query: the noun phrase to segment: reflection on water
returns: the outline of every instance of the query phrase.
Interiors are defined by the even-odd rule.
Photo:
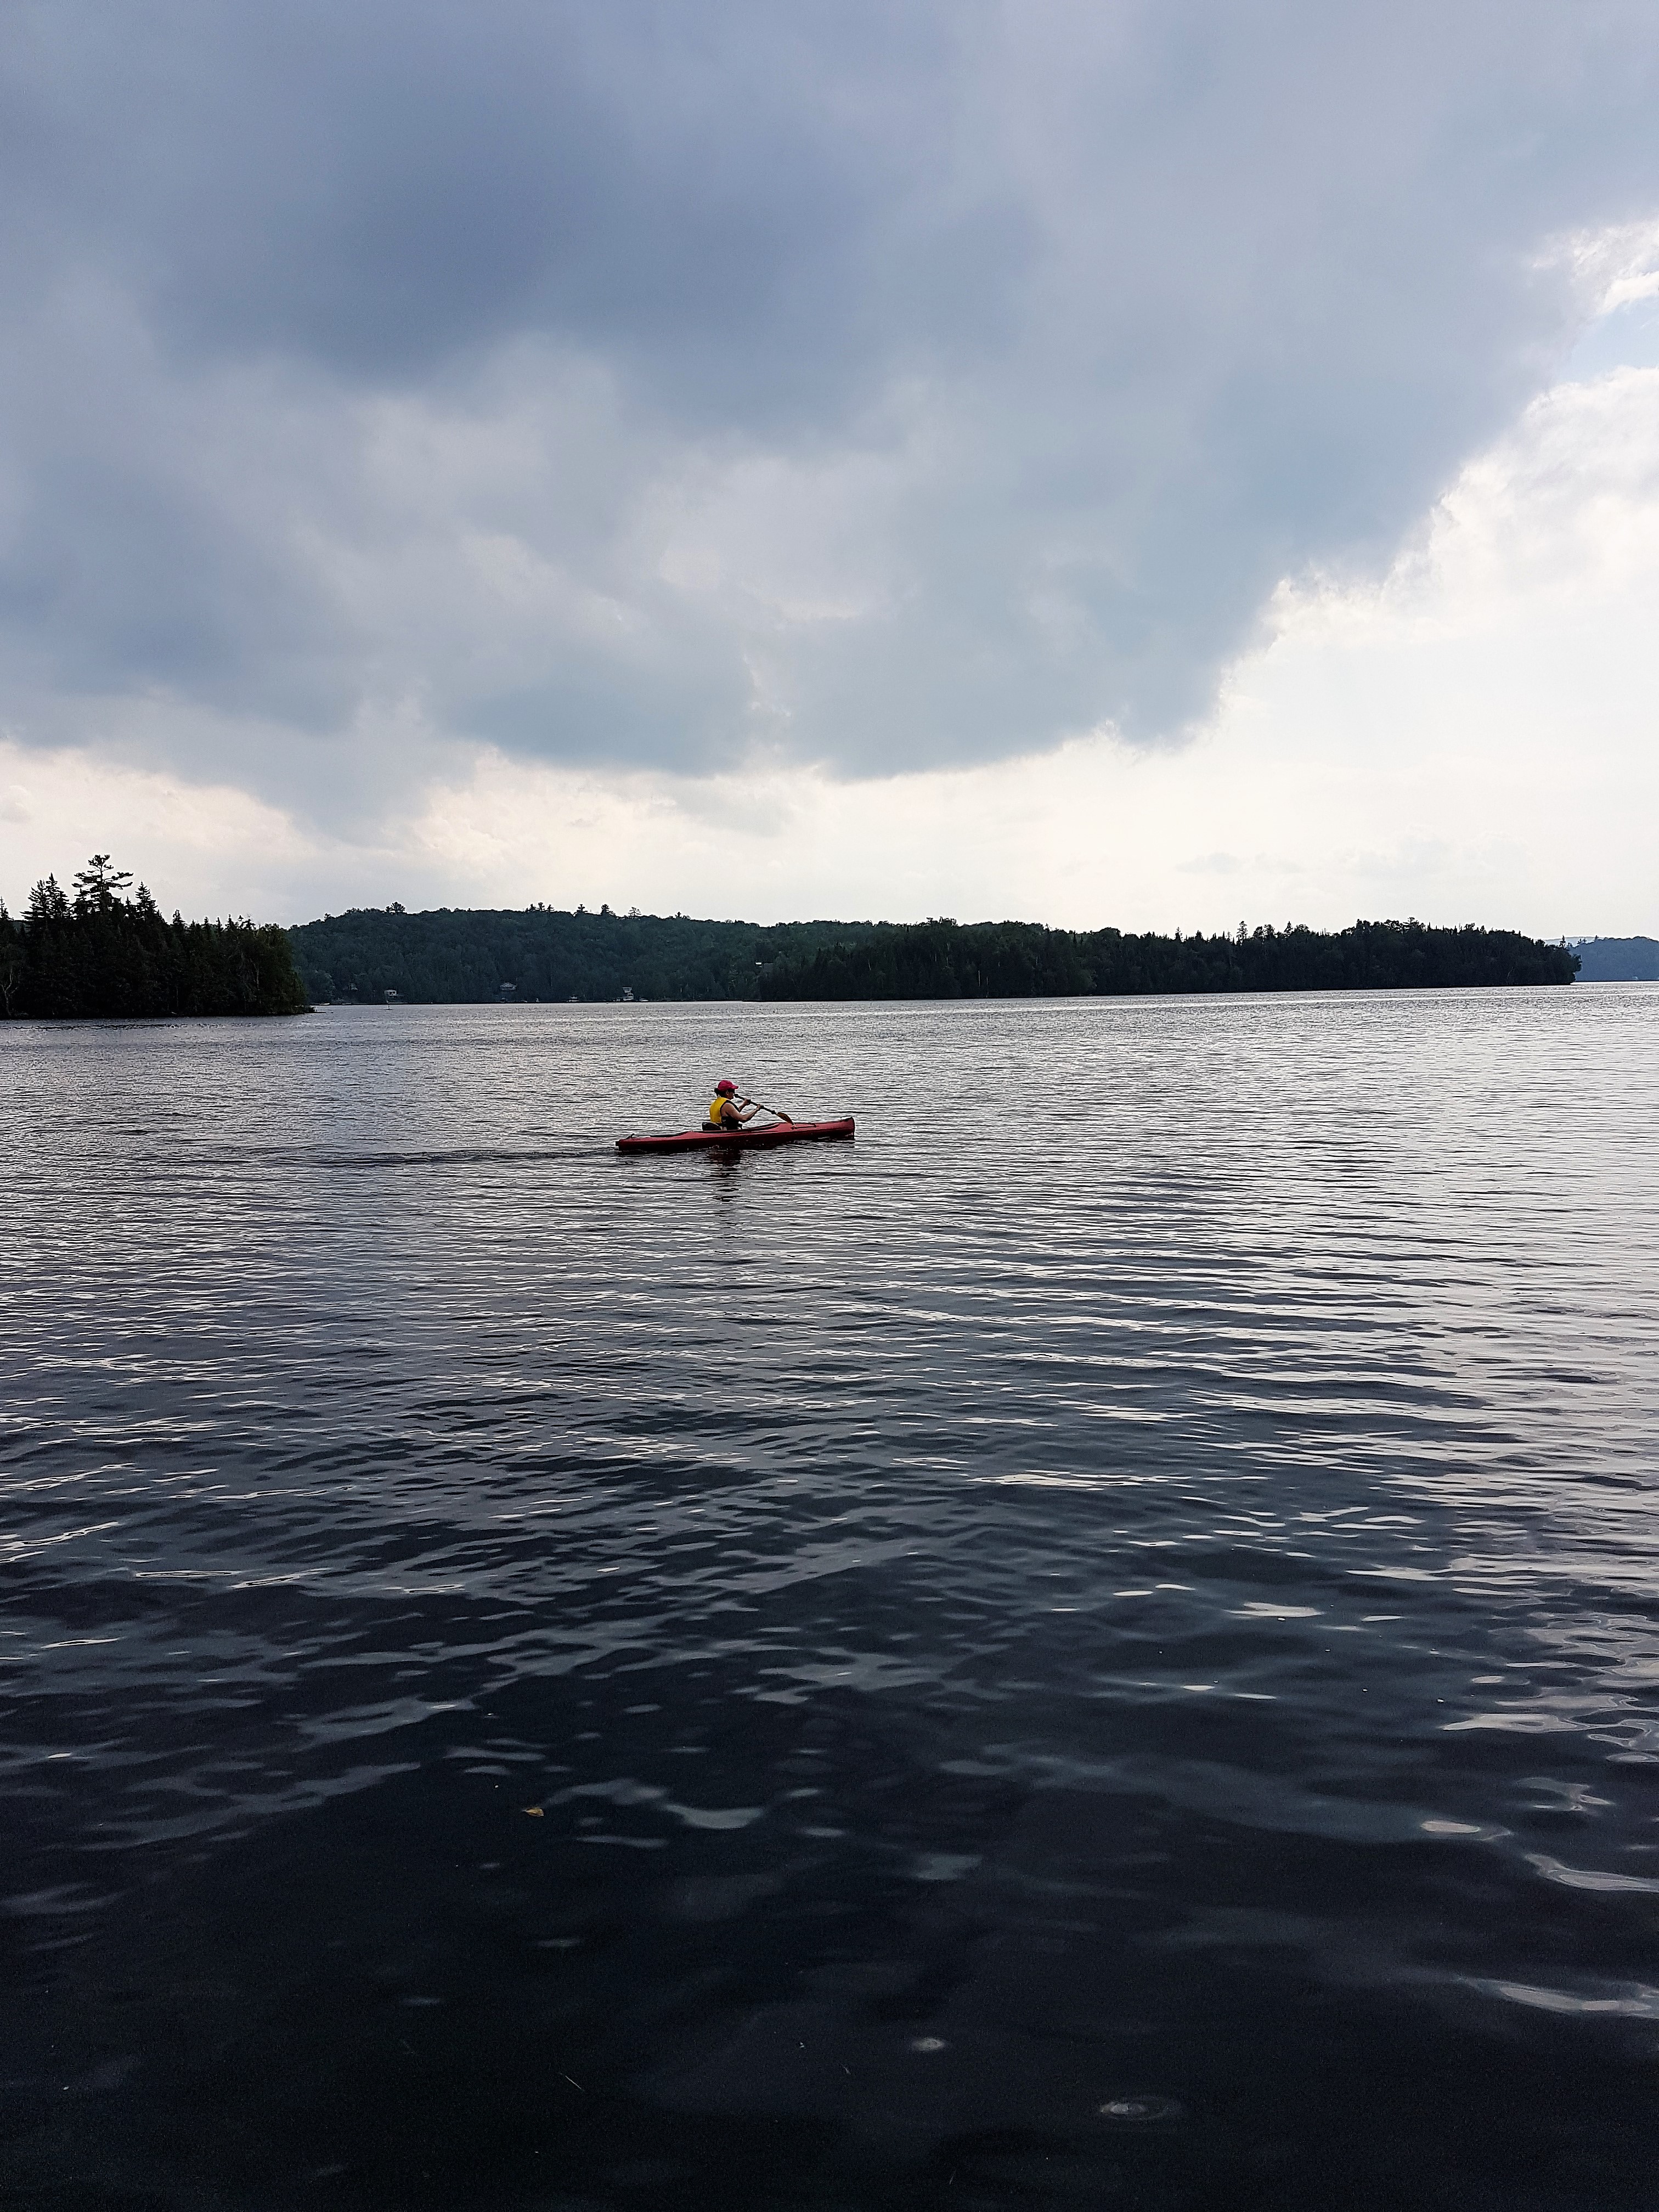
[[[1146,2206],[1647,2208],[1652,2202],[1659,1982],[1659,1593],[1654,1570],[1659,991],[1602,988],[1483,994],[926,1006],[331,1010],[296,1024],[0,1028],[0,1391],[9,1976],[1,2169],[25,2203],[57,2207]],[[726,1068],[799,1113],[859,1115],[854,1145],[622,1160],[615,1134],[684,1125]]]

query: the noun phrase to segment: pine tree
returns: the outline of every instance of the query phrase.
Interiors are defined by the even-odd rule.
[[[284,1013],[307,1011],[307,997],[285,931],[243,920],[188,925],[177,912],[168,923],[145,884],[126,897],[132,873],[114,867],[108,854],[96,854],[76,878],[72,902],[52,875],[35,884],[21,925],[0,910],[0,1017],[96,1018]]]
[[[120,895],[132,881],[131,872],[114,870],[108,854],[94,854],[87,867],[74,877],[76,893],[75,906],[77,912],[92,911],[102,914],[111,911],[120,901]]]

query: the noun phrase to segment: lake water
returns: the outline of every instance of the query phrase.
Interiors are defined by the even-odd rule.
[[[1132,2207],[1197,2212],[1620,2212],[1659,2203],[1659,988],[924,1006],[333,1009],[291,1023],[0,1027],[0,1315],[6,1990],[0,2050],[8,2201],[43,2212],[457,2212]],[[617,1133],[686,1126],[722,1073],[802,1115],[856,1112],[857,1141],[714,1158],[617,1158]]]

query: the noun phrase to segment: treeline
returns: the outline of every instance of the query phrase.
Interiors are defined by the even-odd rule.
[[[304,986],[316,1000],[476,1003],[509,996],[522,1000],[708,1000],[927,999],[1571,983],[1577,962],[1571,950],[1501,930],[1431,927],[1419,921],[1358,922],[1339,933],[1266,926],[1237,937],[1065,931],[1017,921],[963,925],[946,919],[913,925],[823,921],[770,926],[578,909],[406,912],[398,905],[327,916],[288,932]]]
[[[388,994],[419,1003],[477,1003],[510,995],[520,1000],[616,1000],[629,991],[638,1000],[755,999],[765,969],[782,957],[809,957],[824,945],[857,939],[872,925],[826,921],[760,925],[586,909],[437,910],[411,914],[395,904],[388,908],[356,909],[294,927],[287,933],[304,985],[316,1001],[383,1001]]]
[[[1573,951],[1511,932],[1429,927],[1419,921],[1358,922],[1338,933],[1266,926],[1237,936],[1131,934],[1111,929],[1078,933],[1015,922],[966,925],[939,919],[916,925],[879,925],[855,944],[833,944],[781,963],[765,974],[763,995],[785,1000],[927,999],[1355,989],[1570,983],[1579,963]]]
[[[178,913],[167,920],[143,884],[128,896],[131,873],[112,869],[108,854],[98,854],[75,878],[72,896],[51,875],[35,885],[22,917],[14,919],[0,901],[0,1018],[94,1018],[211,1015],[272,1015],[307,1012],[307,996],[283,930],[245,921],[185,922]]]
[[[520,1000],[943,999],[1571,983],[1581,963],[1574,951],[1502,930],[1433,928],[1419,921],[1358,922],[1340,933],[1263,927],[1237,937],[1065,931],[1021,922],[896,924],[819,921],[770,926],[538,906],[523,910],[358,909],[285,930],[241,921],[190,923],[162,915],[147,889],[96,854],[67,895],[52,876],[36,884],[21,919],[0,908],[0,1017],[65,1017],[297,1013],[312,1000],[467,1004],[511,996]]]

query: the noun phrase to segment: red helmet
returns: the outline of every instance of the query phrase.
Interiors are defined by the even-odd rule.
[[[735,1095],[738,1087],[728,1078],[719,1081],[714,1087],[717,1095]]]

